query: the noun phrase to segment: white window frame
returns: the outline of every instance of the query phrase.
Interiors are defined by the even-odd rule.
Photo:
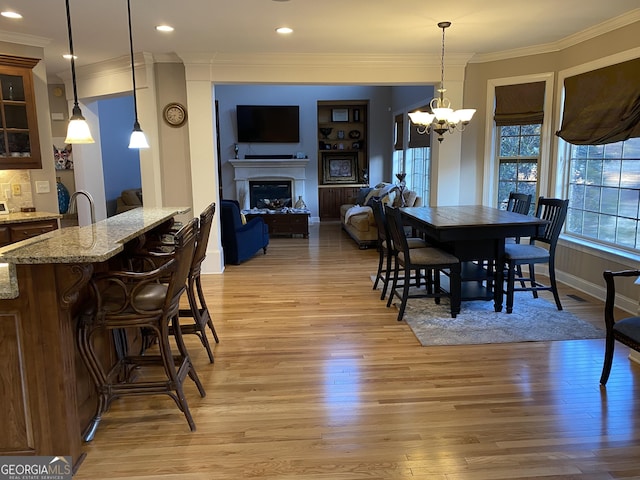
[[[556,109],[555,116],[557,125],[561,126],[564,101],[564,82],[566,78],[638,58],[640,58],[640,47],[628,50],[567,69],[558,72],[558,81],[556,87]],[[599,242],[595,239],[586,239],[582,237],[577,237],[567,233],[563,233],[559,241],[585,253],[594,254],[614,262],[620,262],[621,258],[640,263],[640,255],[622,247],[617,247]],[[570,144],[559,137],[555,135],[554,148],[557,153],[557,158],[555,174],[554,194],[567,199],[569,186]]]
[[[554,72],[547,72],[533,75],[489,79],[487,83],[487,100],[485,125],[489,126],[485,130],[484,174],[483,205],[497,207],[498,176],[499,172],[499,146],[497,142],[499,133],[494,121],[495,99],[495,88],[499,86],[513,85],[545,81],[544,116],[540,134],[539,170],[538,175],[538,192],[546,192],[554,180],[550,178],[551,171],[551,164],[552,112],[553,108]]]

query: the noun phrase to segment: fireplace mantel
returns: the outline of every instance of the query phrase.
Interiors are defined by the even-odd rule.
[[[249,181],[258,179],[265,180],[280,180],[284,179],[292,181],[292,193],[294,201],[299,196],[305,197],[305,189],[306,169],[309,159],[285,158],[280,159],[268,158],[254,158],[250,159],[232,159],[228,161],[234,168],[234,179],[236,186],[236,197],[240,203],[242,209],[249,209]]]

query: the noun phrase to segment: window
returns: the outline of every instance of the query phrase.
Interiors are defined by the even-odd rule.
[[[635,249],[640,248],[639,214],[640,206],[640,138],[632,138],[625,141],[603,145],[571,145],[569,164],[569,208],[567,218],[567,232],[575,235],[597,240],[604,243]]]
[[[418,196],[422,198],[423,205],[429,205],[430,179],[430,147],[417,147],[415,148],[409,148],[407,152],[406,171],[407,175],[405,180],[407,185],[407,188],[416,192]]]
[[[499,142],[499,149],[498,160],[499,164],[498,187],[498,207],[504,209],[507,204],[510,191],[531,194],[533,200],[530,213],[533,213],[537,196],[541,130],[541,123],[532,125],[516,125],[502,126],[498,128]]]
[[[396,173],[406,173],[405,181],[407,189],[415,191],[425,205],[429,205],[431,151],[430,146],[430,134],[419,133],[417,126],[410,122],[406,124],[404,120],[405,114],[395,115],[394,126],[394,141],[392,181],[396,182]],[[419,108],[423,110],[430,108],[427,106]],[[408,134],[408,142],[404,141]]]

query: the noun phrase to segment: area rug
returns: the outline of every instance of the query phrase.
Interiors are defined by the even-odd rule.
[[[485,344],[590,339],[605,338],[605,332],[565,310],[559,312],[554,304],[542,298],[534,299],[530,292],[516,292],[514,299],[514,308],[512,314],[506,314],[503,306],[503,312],[494,312],[493,301],[462,301],[461,312],[455,319],[451,317],[448,299],[442,299],[440,304],[435,304],[434,299],[424,298],[408,299],[403,320],[409,325],[417,338],[423,346]],[[397,308],[399,301],[394,299]]]
[[[493,301],[464,301],[460,312],[455,319],[450,316],[449,303],[444,298],[438,306],[433,299],[410,299],[407,304],[404,319],[423,346],[502,343],[567,340],[604,338],[604,331],[579,318],[567,311],[558,311],[553,303],[541,298],[535,299],[529,294],[520,296],[514,299],[514,313],[494,312]]]

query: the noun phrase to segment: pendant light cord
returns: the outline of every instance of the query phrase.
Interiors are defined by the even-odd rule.
[[[71,67],[72,75],[72,82],[74,98],[74,109],[79,108],[77,90],[76,82],[75,63],[75,58],[73,46],[72,33],[71,21],[69,0],[66,0],[66,8],[67,20],[68,32]]]
[[[135,124],[139,124],[138,119],[137,103],[135,74],[133,42],[132,31],[131,17],[131,13],[130,0],[127,0],[128,21],[130,52],[131,63],[132,75],[133,95],[134,99],[134,106]]]

